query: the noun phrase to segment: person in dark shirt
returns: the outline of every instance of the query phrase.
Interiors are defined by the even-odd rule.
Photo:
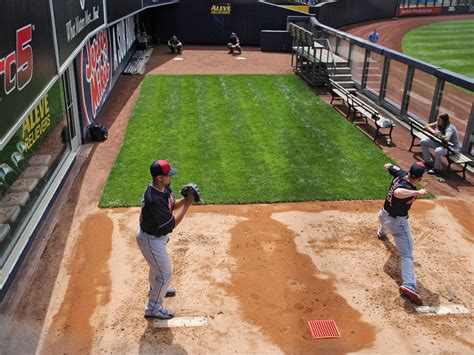
[[[145,311],[145,317],[153,317],[163,319],[170,319],[175,315],[171,310],[163,308],[163,297],[174,294],[174,290],[168,289],[172,276],[172,268],[166,246],[169,240],[169,234],[183,219],[194,199],[194,193],[189,193],[186,199],[176,200],[170,187],[172,176],[178,172],[175,168],[171,168],[168,162],[164,160],[155,160],[150,167],[150,171],[153,180],[144,193],[141,205],[140,223],[137,229],[137,242],[142,253],[150,267],[149,274],[150,289],[148,295],[148,301]]]
[[[413,240],[408,220],[408,213],[417,196],[423,196],[429,192],[425,189],[416,190],[416,185],[422,178],[426,168],[423,163],[418,162],[411,165],[409,172],[389,163],[385,164],[384,167],[394,178],[391,184],[386,198],[384,202],[384,206],[380,211],[378,215],[379,224],[377,234],[378,240],[385,240],[389,231],[394,237],[395,243],[400,254],[401,262],[402,284],[399,288],[400,293],[408,297],[413,303],[422,304],[422,298],[417,294],[416,279],[414,272],[413,253]]]
[[[236,33],[232,32],[230,37],[227,46],[229,50],[229,54],[233,54],[235,50],[238,51],[239,54],[241,54],[242,50],[240,45],[240,41]]]
[[[172,53],[176,53],[181,54],[182,50],[182,44],[178,39],[176,35],[173,35],[168,41],[168,46]]]

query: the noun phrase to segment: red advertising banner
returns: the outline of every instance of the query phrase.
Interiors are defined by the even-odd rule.
[[[408,8],[400,8],[399,11],[398,15],[399,17],[408,16],[418,16],[433,15],[437,15],[441,14],[442,8],[443,7],[412,7]]]

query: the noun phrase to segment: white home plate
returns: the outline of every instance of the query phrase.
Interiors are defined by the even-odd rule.
[[[456,314],[465,314],[469,313],[469,310],[463,305],[449,305],[447,306],[432,307],[428,306],[421,306],[415,307],[416,311],[421,314],[437,315]]]
[[[173,58],[173,60],[183,60],[183,58],[181,57],[177,57]]]
[[[168,320],[154,319],[153,322],[153,326],[156,328],[161,328],[182,327],[192,327],[207,326],[207,317],[176,317]]]
[[[244,60],[247,58],[243,57],[236,57],[237,60]]]

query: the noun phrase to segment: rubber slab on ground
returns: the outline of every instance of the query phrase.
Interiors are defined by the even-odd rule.
[[[313,337],[317,339],[328,338],[335,338],[340,337],[340,333],[334,320],[312,320],[307,322]]]
[[[154,319],[153,322],[153,326],[156,328],[162,328],[183,327],[192,327],[207,326],[207,317],[176,317],[168,320]]]
[[[470,313],[468,309],[463,305],[449,305],[445,306],[440,306],[436,307],[428,306],[420,306],[415,308],[418,313],[423,314],[437,315],[456,314],[465,314]]]

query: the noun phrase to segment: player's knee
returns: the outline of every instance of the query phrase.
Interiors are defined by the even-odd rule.
[[[425,146],[429,146],[430,144],[431,139],[429,138],[424,138],[420,140],[420,143]]]

